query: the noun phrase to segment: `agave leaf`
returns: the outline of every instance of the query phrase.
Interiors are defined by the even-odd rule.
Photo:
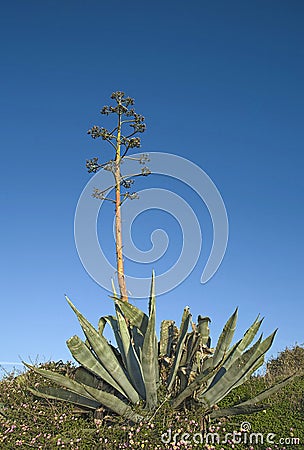
[[[272,344],[276,331],[262,341],[260,339],[248,350],[236,360],[220,379],[220,382],[213,384],[199,397],[205,401],[207,405],[213,405],[217,403],[242,381],[244,381],[244,377],[248,376],[248,373],[254,369],[261,358],[268,350]]]
[[[73,392],[87,398],[91,400],[97,400],[88,393],[83,385],[75,381],[68,377],[53,371],[45,369],[41,369],[30,365],[24,362],[23,363],[26,367],[32,370],[43,377],[48,379]]]
[[[142,351],[144,339],[144,337],[137,327],[131,327],[131,332],[135,350],[136,352],[140,362],[142,362]]]
[[[31,369],[37,373],[50,380],[66,388],[71,391],[84,397],[91,400],[95,400],[95,401],[118,414],[131,420],[138,421],[142,420],[143,418],[137,414],[125,403],[114,395],[91,387],[83,385],[73,380],[68,377],[52,371],[44,369],[40,369],[25,363],[24,364],[25,366]]]
[[[241,343],[239,349],[241,352],[245,350],[251,343],[256,335],[264,319],[265,318],[259,319],[259,314],[256,319],[249,329],[246,331],[241,341]]]
[[[109,393],[86,386],[86,389],[91,396],[92,396],[104,406],[117,414],[130,420],[134,422],[139,422],[143,420],[143,416],[140,415],[133,411],[131,407],[118,398],[114,394]]]
[[[118,299],[118,297],[114,282],[113,278],[112,277],[111,281],[113,293],[114,298]]]
[[[131,325],[137,327],[141,332],[144,335],[146,331],[148,324],[148,317],[145,313],[135,306],[128,302],[126,302],[114,297],[115,302],[118,304],[125,317],[128,319]]]
[[[103,335],[103,333],[106,323],[105,317],[101,317],[99,320],[98,325],[98,333],[101,335]]]
[[[120,307],[116,304],[115,304],[118,327],[122,348],[120,349],[127,371],[127,373],[133,385],[143,400],[146,398],[146,393],[141,364],[138,357],[133,345],[128,327],[125,319],[120,310]]]
[[[67,297],[66,298],[69,304],[75,313],[85,334],[99,361],[111,376],[122,389],[127,396],[133,403],[137,403],[140,400],[137,392],[129,381],[114,352],[104,336],[100,335],[90,323],[77,309]],[[90,366],[86,368],[90,370]]]
[[[263,320],[263,317],[260,321],[259,319],[259,315],[251,326],[245,333],[242,339],[236,344],[228,355],[223,364],[223,365],[227,371],[228,369],[231,365],[243,352],[251,343],[256,335],[260,327]]]
[[[249,380],[252,375],[259,367],[263,365],[265,359],[265,355],[262,355],[256,362],[247,372],[234,386],[233,389],[237,388],[240,385]]]
[[[86,369],[86,368],[82,366],[78,366],[73,372],[71,376],[71,378],[80,383],[94,388],[103,390],[104,391],[114,393],[115,389],[114,387],[113,387],[102,379]]]
[[[110,315],[104,317],[105,321],[110,325],[113,331],[118,348],[121,355],[122,360],[125,367],[126,369],[126,365],[125,361],[124,356],[123,346],[120,333],[119,328],[117,317]]]
[[[184,345],[191,318],[191,315],[188,307],[186,307],[183,313],[179,336],[175,352],[175,356],[169,375],[167,382],[167,388],[169,391],[172,389],[178,370],[180,362],[182,355]]]
[[[66,389],[54,387],[40,387],[35,389],[28,389],[31,393],[38,397],[69,402],[74,404],[80,406],[94,410],[100,407],[101,403],[91,399],[87,397],[89,396],[85,397],[70,391]]]
[[[235,405],[239,407],[250,406],[255,405],[260,402],[272,395],[278,391],[293,380],[295,378],[302,375],[304,375],[300,373],[301,374],[298,373],[285,378],[271,387],[266,389],[252,399],[246,401],[238,404],[239,405]]]
[[[223,330],[220,336],[216,347],[214,353],[212,360],[214,366],[216,367],[223,359],[226,355],[234,335],[237,320],[238,308],[236,309],[225,325]]]
[[[155,292],[154,285],[155,281],[154,270],[152,274],[150,298],[149,317],[148,323],[144,337],[142,353],[142,368],[146,391],[146,408],[151,409],[155,408],[157,404],[157,385],[159,376],[158,369],[158,347],[155,329]]]
[[[213,419],[224,417],[228,417],[238,415],[245,415],[255,413],[266,409],[270,407],[270,405],[261,405],[257,406],[253,405],[243,406],[238,405],[228,408],[224,408],[212,411],[209,416],[212,420]]]
[[[195,390],[197,390],[200,386],[204,386],[213,375],[216,370],[215,368],[211,367],[209,367],[209,368],[203,371],[198,375],[196,377],[193,382],[190,383],[172,402],[172,406],[173,408],[177,408],[181,403],[193,394]]]
[[[175,323],[173,320],[164,320],[161,322],[160,337],[160,351],[159,355],[160,357],[169,356],[171,355],[171,348],[173,337],[174,332],[173,328]]]
[[[112,377],[100,362],[100,361],[95,358],[93,354],[81,340],[78,336],[72,336],[67,342],[68,347],[74,359],[88,370],[94,374],[98,376],[104,380],[124,395],[127,396],[122,388]]]
[[[200,393],[198,397],[201,402],[206,404],[206,406],[210,406],[217,403],[221,397],[222,393],[227,391],[231,386],[239,381],[242,376],[247,372],[243,369],[248,363],[258,348],[261,342],[262,337],[261,335],[257,342],[234,362],[227,372],[222,366],[220,369],[215,370],[215,375],[211,382],[207,384],[206,388]]]
[[[210,334],[209,323],[212,320],[208,317],[201,317],[199,314],[198,318],[197,331],[199,332],[200,338],[200,345],[209,347],[210,348],[211,343]]]
[[[197,332],[191,331],[193,332],[187,333],[184,346],[184,351],[182,354],[181,360],[180,362],[180,366],[184,366],[190,369],[191,361],[196,352],[199,348],[199,336]]]

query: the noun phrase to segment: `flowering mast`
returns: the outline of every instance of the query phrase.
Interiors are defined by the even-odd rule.
[[[139,176],[145,176],[149,174],[151,170],[144,166],[139,173],[130,175],[122,176],[120,168],[124,158],[130,158],[127,154],[130,149],[135,148],[139,148],[141,144],[140,138],[134,136],[145,131],[146,127],[143,116],[136,113],[133,107],[134,103],[134,99],[125,96],[124,92],[118,91],[111,94],[111,99],[115,100],[117,106],[104,106],[101,110],[101,114],[107,115],[112,114],[117,114],[117,124],[111,132],[106,129],[95,125],[87,132],[95,139],[100,137],[109,143],[115,149],[115,157],[111,160],[103,164],[99,164],[97,157],[86,161],[86,165],[89,173],[93,172],[95,173],[100,169],[112,171],[114,179],[114,185],[109,187],[105,190],[101,191],[95,188],[93,193],[93,197],[103,200],[109,200],[115,204],[115,244],[116,254],[117,276],[121,300],[128,302],[128,293],[126,285],[123,255],[122,225],[121,206],[125,200],[139,198],[136,192],[131,193],[129,190],[134,182],[134,177]],[[123,134],[123,126],[127,124],[132,128],[132,132],[125,136]],[[145,164],[148,159],[147,155],[141,155],[141,158],[131,158],[138,160],[140,164]],[[112,190],[113,187],[115,191],[115,199],[107,197],[107,193]],[[125,189],[124,193],[121,189]]]

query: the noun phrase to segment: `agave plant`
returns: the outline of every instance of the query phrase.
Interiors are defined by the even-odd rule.
[[[259,329],[263,319],[257,318],[239,341],[231,345],[237,322],[237,308],[228,320],[220,336],[216,346],[212,349],[209,333],[209,318],[199,316],[196,325],[192,320],[189,307],[185,307],[179,329],[173,321],[164,320],[161,325],[160,339],[158,343],[155,327],[154,273],[152,279],[148,315],[133,305],[120,299],[114,289],[113,296],[116,315],[101,317],[97,329],[78,311],[69,298],[65,297],[78,318],[86,339],[84,342],[77,336],[72,337],[66,342],[73,357],[80,365],[72,374],[64,375],[45,369],[24,364],[29,368],[58,385],[58,387],[38,387],[30,391],[39,397],[67,401],[86,409],[97,410],[102,407],[134,422],[149,420],[159,404],[158,395],[160,386],[165,387],[167,400],[171,402],[172,408],[178,408],[182,405],[198,405],[205,415],[211,418],[256,412],[266,407],[257,404],[290,381],[292,376],[266,390],[254,398],[225,409],[218,409],[216,405],[233,389],[248,380],[252,373],[263,364],[265,354],[272,344],[276,331],[265,339],[261,336],[251,345]],[[110,325],[115,336],[117,348],[111,345],[103,335],[106,324]]]

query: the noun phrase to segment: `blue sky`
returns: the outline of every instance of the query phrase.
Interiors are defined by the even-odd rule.
[[[200,284],[200,275],[212,244],[212,226],[206,208],[193,193],[175,183],[170,185],[173,190],[183,195],[196,212],[204,231],[204,246],[198,265],[187,279],[173,291],[158,298],[158,321],[169,318],[179,321],[184,305],[190,305],[195,319],[198,314],[212,317],[211,330],[214,343],[229,315],[239,306],[238,337],[260,312],[265,318],[262,330],[267,334],[278,327],[279,331],[271,355],[295,343],[303,343],[303,191],[303,152],[304,6],[302,1],[223,1],[155,2],[41,1],[7,1],[1,8],[1,161],[1,312],[0,325],[2,342],[0,361],[70,359],[65,341],[74,334],[81,334],[77,321],[64,299],[64,292],[95,325],[99,317],[114,312],[108,294],[92,280],[81,265],[74,243],[73,222],[78,198],[90,177],[85,168],[85,160],[94,156],[111,158],[111,150],[90,139],[85,132],[94,124],[107,125],[99,112],[113,91],[122,90],[136,99],[136,110],[145,115],[148,129],[142,138],[142,152],[162,151],[185,157],[201,167],[218,187],[225,203],[229,219],[230,233],[226,255],[217,273],[206,285]],[[150,232],[156,227],[175,227],[164,214],[151,211],[149,219],[139,218],[135,238],[143,249],[148,248]],[[175,258],[180,238],[174,238],[167,259],[154,265],[156,272]],[[151,179],[139,181],[138,187],[151,186],[155,181],[165,188],[167,180]],[[100,219],[110,224],[112,210],[107,208]],[[139,275],[152,267],[136,267]],[[106,250],[110,255],[113,247],[109,239]],[[137,299],[136,304],[145,308],[145,301]]]

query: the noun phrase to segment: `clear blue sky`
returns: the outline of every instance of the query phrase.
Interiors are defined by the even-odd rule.
[[[143,137],[142,150],[169,152],[189,159],[204,169],[220,190],[229,215],[230,233],[227,252],[218,272],[206,285],[200,284],[200,274],[211,245],[211,224],[206,210],[189,191],[187,200],[195,208],[205,230],[206,243],[199,264],[186,281],[174,290],[158,298],[158,320],[172,318],[179,321],[184,306],[189,304],[195,318],[199,314],[210,316],[214,342],[226,320],[238,304],[240,309],[238,333],[242,333],[259,312],[266,317],[262,330],[267,334],[278,327],[279,331],[271,354],[295,343],[303,343],[303,278],[304,180],[303,176],[304,34],[304,5],[302,1],[198,1],[108,2],[92,1],[13,1],[2,3],[0,23],[1,49],[0,93],[1,97],[1,284],[1,361],[40,360],[70,358],[64,341],[74,334],[82,335],[77,321],[64,299],[65,292],[95,325],[99,316],[114,312],[108,294],[87,275],[78,258],[73,235],[73,219],[79,195],[90,178],[85,169],[85,159],[100,155],[111,156],[110,150],[89,138],[85,131],[94,124],[106,125],[99,111],[114,90],[122,90],[136,99],[136,110],[145,115],[148,128]],[[149,245],[149,239],[138,226],[137,237],[142,245]],[[161,227],[161,216],[155,215],[150,221]],[[103,220],[108,220],[112,212],[108,209]],[[145,302],[141,300],[135,304],[145,307]]]

